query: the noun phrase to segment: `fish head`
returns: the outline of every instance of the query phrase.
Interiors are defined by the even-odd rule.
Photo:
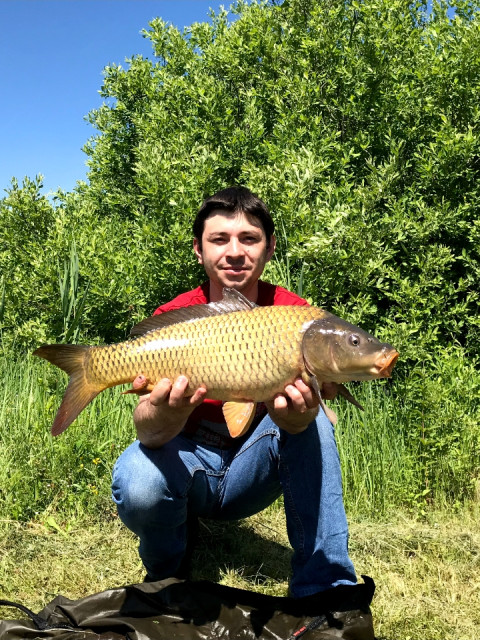
[[[311,323],[305,331],[302,344],[304,361],[309,372],[317,376],[318,380],[336,382],[340,383],[356,380],[365,380],[390,377],[393,368],[399,356],[398,352],[388,343],[383,343],[360,328],[332,314],[326,316]]]

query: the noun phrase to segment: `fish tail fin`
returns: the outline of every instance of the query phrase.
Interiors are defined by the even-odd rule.
[[[55,417],[51,430],[53,436],[61,434],[76,418],[80,413],[107,385],[88,382],[85,365],[86,355],[90,347],[79,345],[45,345],[35,351],[34,355],[41,357],[65,371],[70,377],[68,385],[61,404]]]

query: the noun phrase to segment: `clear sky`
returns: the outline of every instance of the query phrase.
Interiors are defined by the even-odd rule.
[[[137,54],[152,58],[151,43],[139,33],[151,19],[158,16],[180,28],[195,22],[209,20],[209,7],[217,13],[221,5],[228,7],[231,3],[227,0],[0,0],[0,197],[4,196],[13,176],[21,183],[25,175],[33,179],[39,173],[44,175],[44,194],[54,191],[59,187],[66,191],[72,190],[77,180],[86,179],[86,157],[81,148],[96,130],[84,120],[84,116],[102,103],[98,92],[102,84],[102,69],[110,63],[125,65],[125,59]]]

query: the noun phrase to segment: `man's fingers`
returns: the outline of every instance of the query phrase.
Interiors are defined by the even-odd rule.
[[[167,399],[172,387],[172,382],[167,378],[159,380],[151,392],[149,398],[150,403],[155,406],[158,406],[163,403]]]
[[[186,376],[181,375],[172,382],[167,378],[161,379],[155,386],[149,396],[140,398],[140,402],[144,401],[148,399],[151,404],[158,407],[163,404],[167,405],[173,409],[181,409],[187,407],[193,408],[202,402],[205,397],[207,390],[203,387],[198,388],[192,395],[185,396],[190,382]],[[144,383],[140,375],[134,382],[133,385],[138,394],[137,388],[141,392],[141,388]]]
[[[123,393],[128,394],[135,394],[139,396],[144,396],[150,393],[149,389],[147,388],[149,383],[148,379],[144,375],[140,375],[135,378],[132,384],[132,389],[129,390]]]
[[[303,394],[296,386],[298,382],[294,385],[287,385],[285,388],[285,393],[287,397],[291,403],[292,409],[298,412],[303,413],[307,410],[307,404]]]
[[[306,411],[317,407],[319,403],[317,398],[312,389],[307,385],[301,379],[297,379],[294,383],[286,386],[283,394],[278,394],[269,405],[277,414],[287,415],[290,410],[300,413],[305,413]]]
[[[140,375],[135,378],[135,379],[132,384],[133,389],[137,391],[142,389],[147,386],[148,382],[146,377],[144,375]]]
[[[174,382],[171,388],[169,400],[168,402],[169,406],[173,408],[183,406],[183,401],[188,385],[188,378],[185,376],[179,376]]]
[[[305,405],[306,409],[314,408],[318,406],[319,402],[317,397],[311,387],[305,384],[303,380],[299,378],[295,382],[295,388],[299,391],[302,396],[303,401]],[[302,401],[299,402],[302,404]]]
[[[265,403],[268,409],[274,411],[280,415],[287,414],[289,410],[288,399],[282,394],[278,394],[270,401]]]
[[[189,399],[189,402],[190,406],[196,406],[202,403],[206,395],[207,391],[207,389],[203,387],[199,387],[195,392]]]

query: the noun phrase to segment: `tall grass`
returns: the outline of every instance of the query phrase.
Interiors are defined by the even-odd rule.
[[[101,394],[62,437],[52,439],[49,430],[66,386],[66,375],[29,356],[17,360],[5,355],[0,360],[0,372],[3,382],[0,394],[0,517],[26,520],[46,512],[58,510],[72,515],[79,511],[101,511],[110,506],[109,494],[110,472],[115,459],[134,437],[131,415],[134,400],[111,390]]]
[[[346,506],[350,517],[381,516],[402,505],[422,512],[432,504],[457,504],[473,496],[477,487],[480,464],[480,414],[474,393],[479,381],[470,370],[465,370],[460,380],[458,371],[452,370],[452,380],[428,378],[419,399],[417,387],[408,387],[408,381],[362,383],[352,386],[352,391],[365,408],[364,413],[341,399],[332,404],[339,417],[336,431],[343,471]],[[132,415],[135,398],[121,395],[118,388],[101,393],[67,431],[58,438],[52,438],[49,431],[66,386],[66,375],[30,355],[16,359],[5,353],[0,358],[0,373],[3,383],[0,393],[0,517],[27,520],[46,513],[61,512],[66,517],[84,513],[101,515],[112,508],[110,500],[110,475],[115,459],[134,438]]]
[[[344,479],[345,498],[350,512],[355,513],[383,514],[391,507],[408,501],[408,493],[415,471],[406,440],[405,425],[405,418],[402,414],[402,409],[394,396],[387,392],[385,384],[373,383],[355,387],[354,394],[364,407],[364,412],[344,401],[337,401],[335,408],[339,419],[336,429],[336,433]]]
[[[58,268],[58,278],[63,325],[62,341],[67,342],[77,342],[80,329],[80,325],[89,287],[88,282],[82,293],[79,282],[80,276],[79,259],[75,243],[73,240],[70,247],[69,257],[64,262],[63,269]]]

